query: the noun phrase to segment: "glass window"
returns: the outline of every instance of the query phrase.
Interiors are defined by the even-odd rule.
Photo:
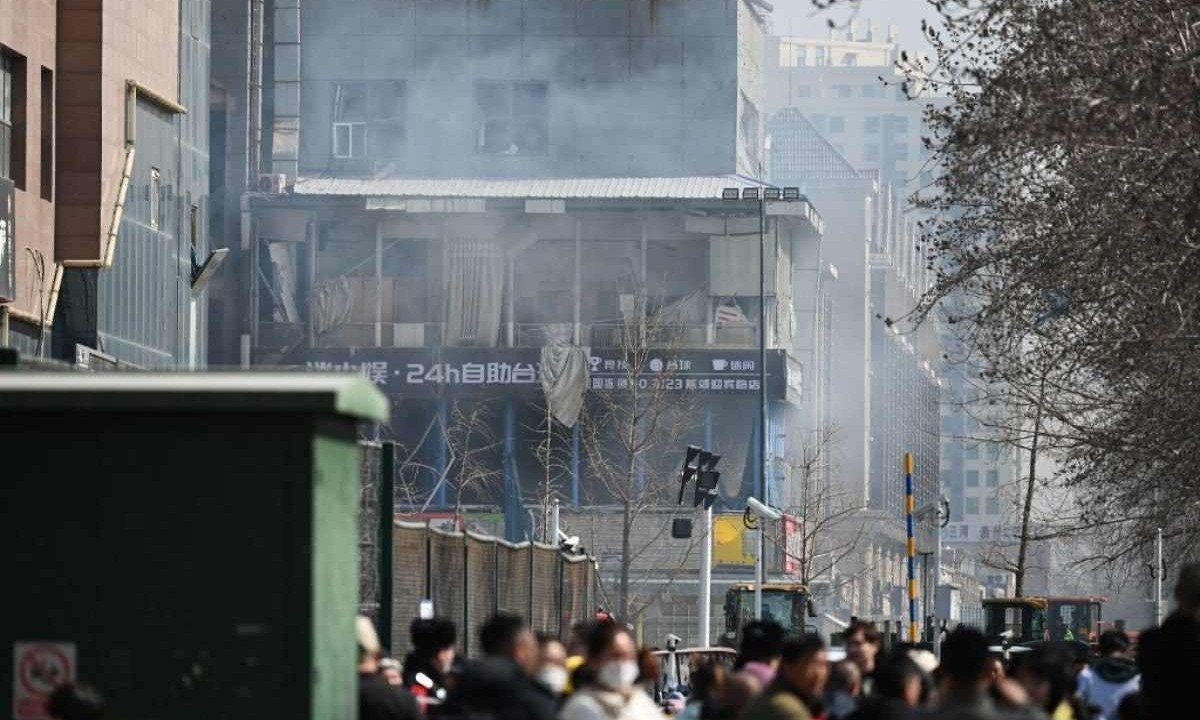
[[[973,460],[979,459],[980,455],[979,447],[977,443],[970,443],[965,449],[965,455],[966,459]]]
[[[884,94],[884,89],[882,85],[878,83],[871,83],[861,87],[862,96],[868,98],[881,98]]]
[[[842,133],[845,129],[845,119],[841,116],[830,116],[828,128],[830,133]]]
[[[335,83],[333,95],[332,141],[333,157],[341,159],[364,158],[366,149],[367,91],[365,83],[355,83]]]
[[[965,485],[968,487],[979,487],[979,470],[967,470],[965,473]]]
[[[988,515],[999,515],[999,499],[995,497],[989,497],[986,501],[986,510]]]
[[[979,499],[975,497],[967,497],[965,500],[965,514],[968,516],[975,516],[979,514]]]
[[[13,78],[12,69],[13,63],[9,54],[0,52],[0,176],[11,179],[11,166],[13,123]]]
[[[819,46],[814,49],[814,64],[817,66],[824,66],[828,64],[828,49],[822,46]]]
[[[846,53],[842,59],[842,63],[844,66],[853,67],[858,65],[858,57],[857,53]]]
[[[839,98],[847,98],[851,97],[851,86],[839,84],[833,87],[835,96]]]
[[[907,160],[909,157],[909,149],[907,144],[896,144],[894,147],[894,157],[899,160]]]
[[[864,152],[864,161],[878,162],[879,158],[880,152],[879,144],[875,143],[869,143],[865,145]]]
[[[794,91],[796,97],[803,98],[808,98],[813,96],[813,90],[812,86],[806,84],[796,85]]]
[[[879,117],[875,116],[870,116],[865,118],[864,125],[864,129],[867,134],[877,134],[880,132],[881,122]]]
[[[548,85],[544,82],[508,82],[478,81],[475,86],[475,102],[477,121],[477,151],[484,154],[507,155],[545,155],[548,151]]]
[[[993,488],[998,487],[998,482],[999,474],[998,470],[987,470],[985,473],[986,486]]]
[[[909,118],[906,116],[900,116],[892,116],[891,121],[893,131],[897,133],[906,133],[909,129]]]

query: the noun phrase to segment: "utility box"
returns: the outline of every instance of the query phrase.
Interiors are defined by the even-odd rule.
[[[72,677],[96,687],[108,698],[111,718],[267,718],[352,719],[357,716],[355,618],[358,598],[358,421],[385,421],[388,403],[366,379],[349,375],[273,374],[29,373],[0,371],[0,538],[4,612],[0,632],[0,709],[27,707],[54,678]]]

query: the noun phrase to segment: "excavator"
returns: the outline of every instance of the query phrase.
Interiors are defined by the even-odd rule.
[[[789,636],[802,634],[807,631],[806,617],[816,617],[808,588],[800,583],[778,582],[763,583],[763,620],[773,620],[783,626]],[[726,631],[723,637],[725,642],[737,643],[740,639],[741,628],[754,619],[754,601],[755,583],[736,583],[727,590],[724,608]]]

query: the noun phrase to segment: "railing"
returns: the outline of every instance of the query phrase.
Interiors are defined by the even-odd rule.
[[[758,348],[757,323],[689,324],[653,325],[640,329],[636,326],[614,323],[583,323],[580,328],[580,342],[581,346],[605,349],[632,346],[695,348]],[[368,347],[431,348],[443,346],[444,323],[344,323],[318,335],[315,345],[319,347]],[[573,323],[517,323],[513,325],[514,347],[540,347],[555,338],[572,343],[574,339]],[[268,348],[291,347],[303,342],[307,330],[302,323],[259,322],[258,346]],[[507,346],[508,328],[501,325],[498,346]],[[629,337],[630,333],[646,332],[645,338]]]

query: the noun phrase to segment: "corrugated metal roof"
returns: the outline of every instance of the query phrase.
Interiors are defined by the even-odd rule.
[[[723,188],[769,187],[767,183],[737,175],[720,176],[666,177],[508,179],[358,178],[301,178],[296,181],[293,190],[294,194],[312,196],[335,196],[465,198],[601,199],[720,199]]]
[[[849,180],[865,179],[865,175],[849,163],[846,159],[812,124],[797,108],[786,108],[775,114],[768,123],[768,131],[772,139],[771,159],[772,163],[772,176],[787,183],[808,183],[824,180]]]

